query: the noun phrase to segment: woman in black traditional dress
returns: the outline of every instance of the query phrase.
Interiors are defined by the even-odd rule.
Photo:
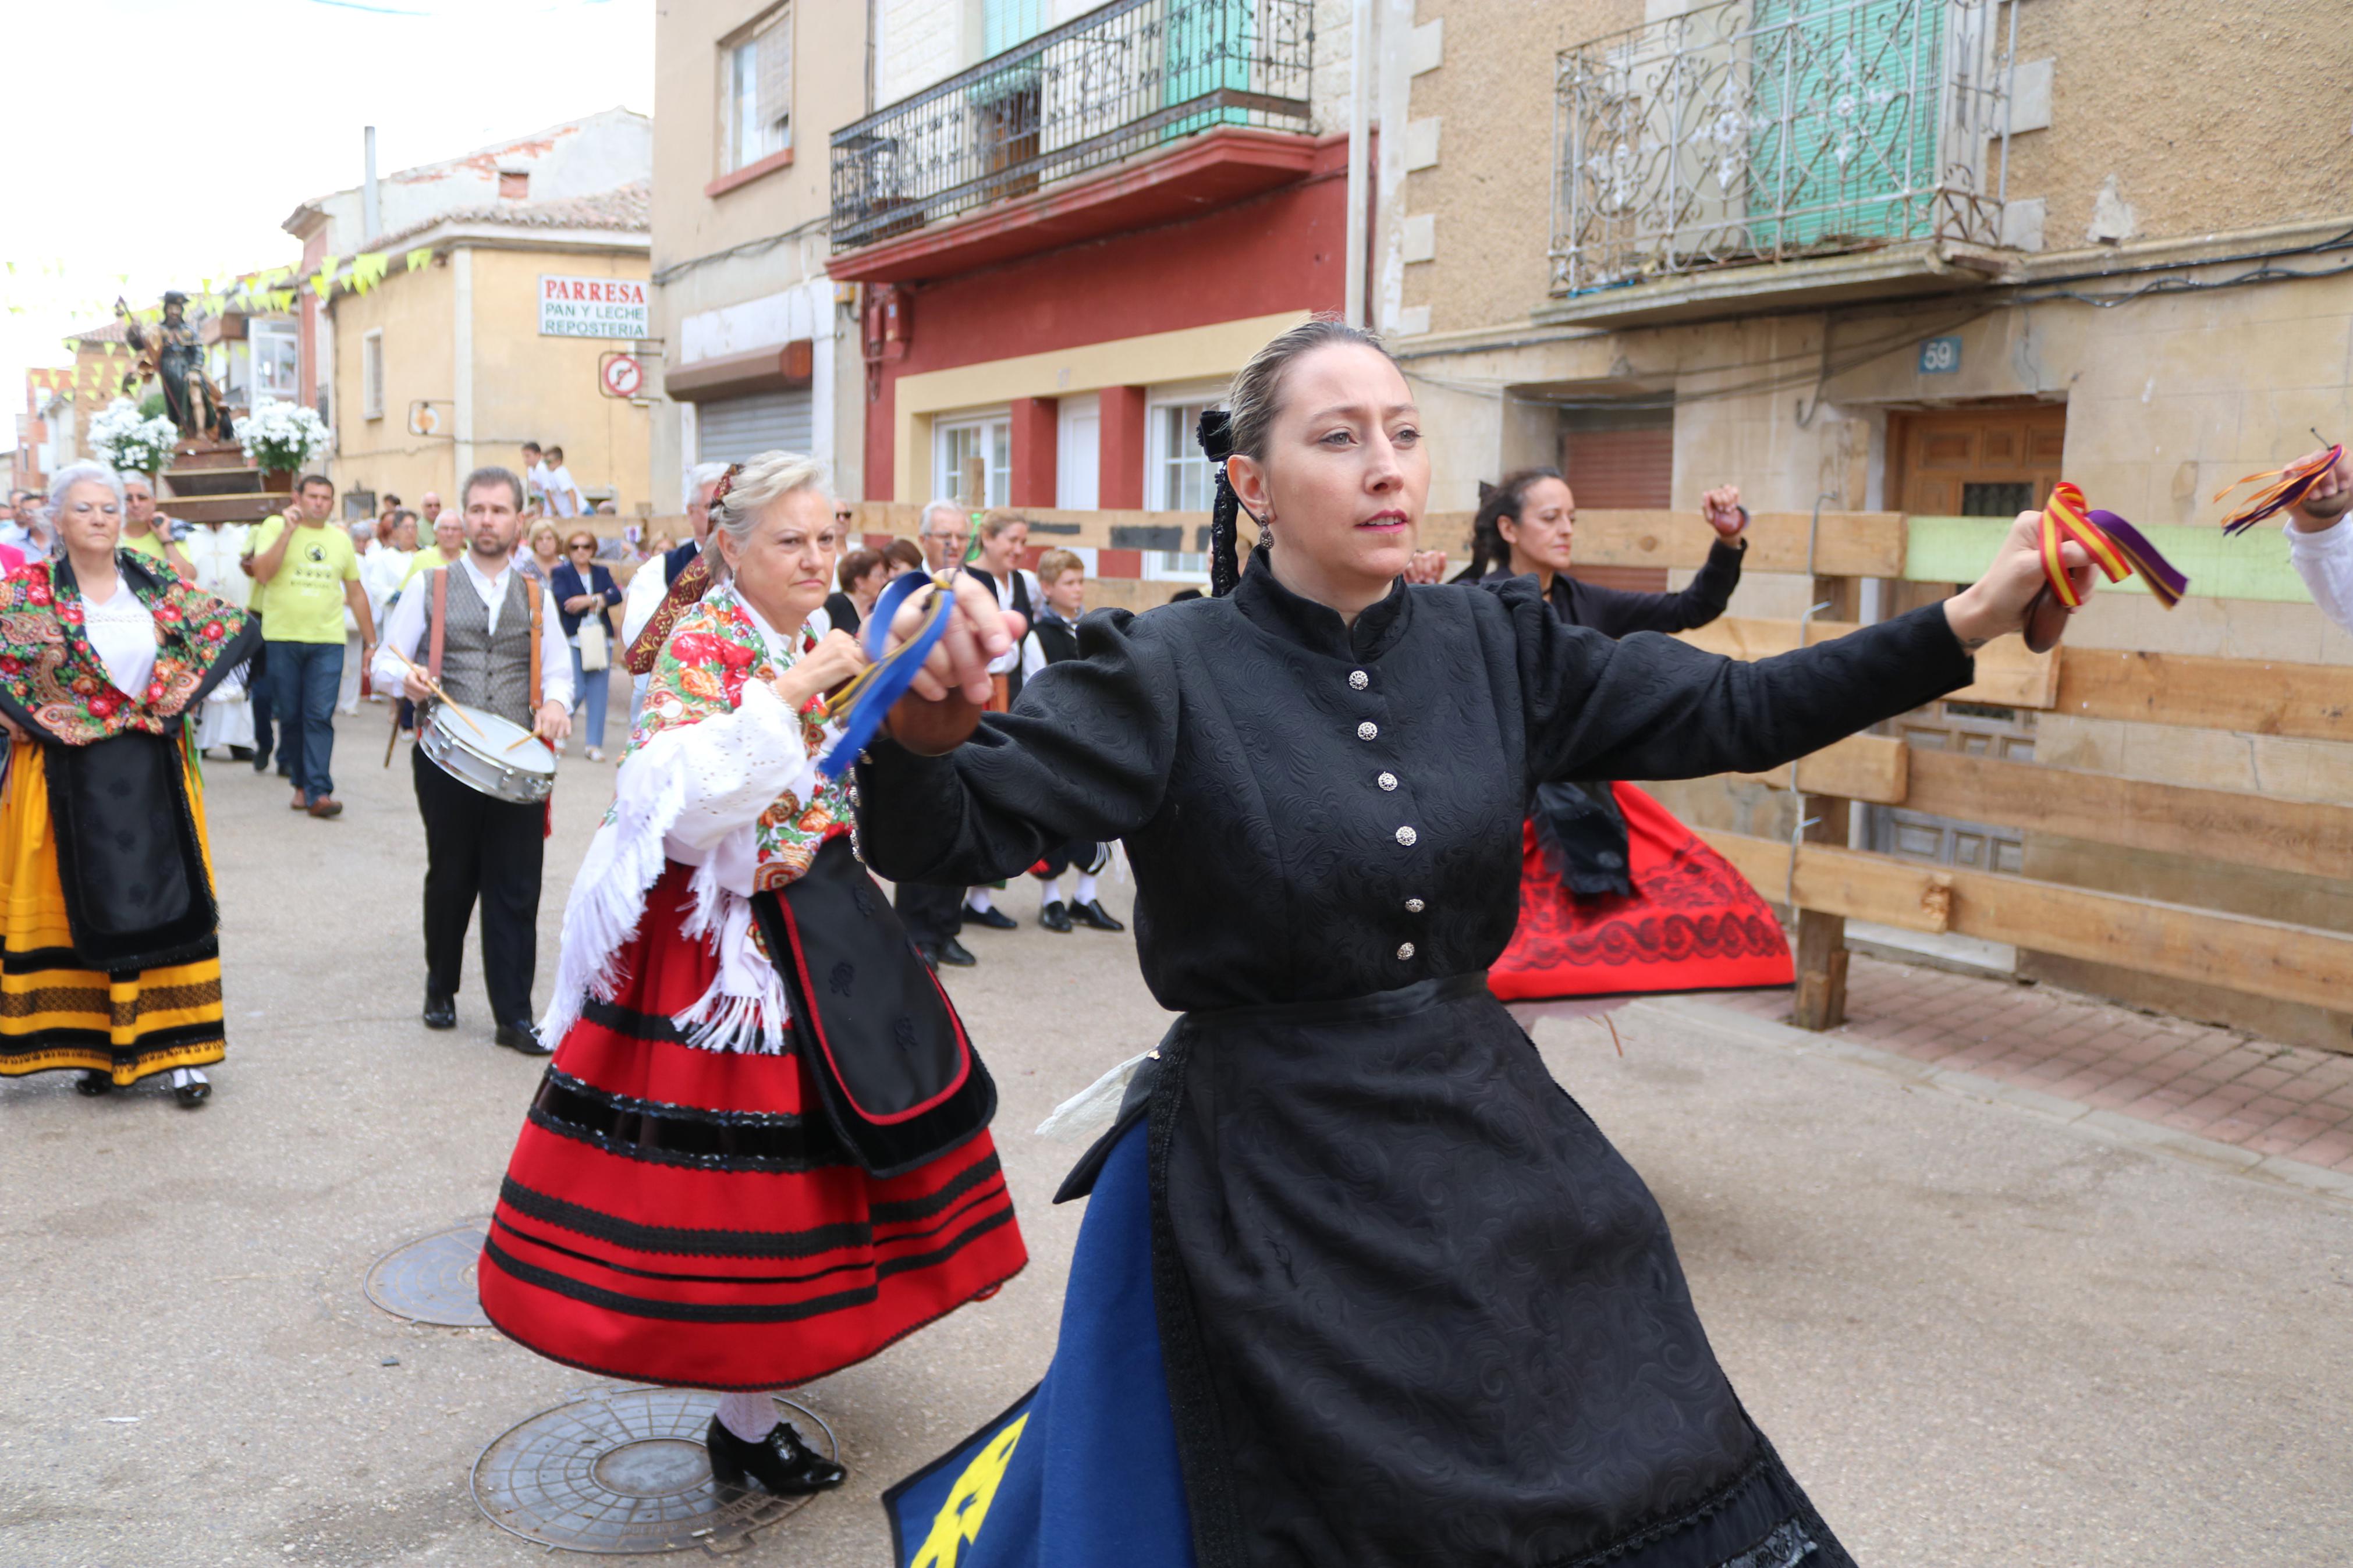
[[[1503,1001],[1573,1000],[1589,1011],[1647,994],[1791,985],[1792,955],[1772,909],[1741,874],[1645,792],[1627,783],[1595,780],[1539,783],[1524,831],[1519,921],[1511,941],[1489,971],[1489,988]],[[1516,578],[1529,578],[1561,620],[1616,638],[1644,631],[1673,634],[1706,625],[1722,616],[1741,576],[1748,517],[1735,486],[1704,494],[1701,514],[1716,536],[1706,561],[1683,589],[1670,593],[1633,592],[1582,581],[1568,574],[1576,525],[1575,496],[1557,468],[1519,469],[1480,489],[1471,565],[1457,578],[1495,586]]]
[[[1119,1120],[1064,1188],[1095,1193],[1075,1254],[1055,1363],[1022,1405],[890,1495],[902,1562],[925,1564],[1399,1565],[1824,1568],[1851,1560],[1735,1396],[1702,1331],[1657,1203],[1588,1118],[1560,1090],[1483,979],[1514,928],[1521,825],[1532,789],[1547,780],[1688,776],[1773,766],[1969,681],[1972,647],[2015,627],[2043,577],[2025,519],[1982,581],[1948,601],[1778,658],[1738,664],[1648,633],[1616,641],[1559,621],[1528,583],[1483,591],[1402,584],[1429,468],[1407,383],[1373,338],[1318,321],[1280,336],[1235,381],[1229,424],[1205,444],[1267,536],[1235,584],[1230,500],[1220,490],[1217,597],[1143,616],[1089,616],[1079,659],[1054,665],[945,757],[878,742],[861,771],[865,845],[882,874],[963,883],[1017,870],[1060,839],[1124,837],[1136,870],[1138,953],[1155,996],[1184,1015],[1128,1086]],[[960,584],[959,616],[917,691],[980,700],[986,663],[1009,644],[992,595]]]

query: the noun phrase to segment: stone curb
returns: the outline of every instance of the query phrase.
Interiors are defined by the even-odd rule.
[[[1630,1003],[1627,1011],[1699,1026],[1747,1043],[1855,1063],[1907,1083],[1921,1084],[1970,1099],[2003,1105],[2073,1127],[2099,1139],[2204,1164],[2353,1205],[2353,1175],[2277,1155],[2264,1156],[2233,1144],[2192,1134],[2162,1124],[1960,1070],[1939,1068],[1841,1037],[1816,1034],[1737,1012],[1697,996],[1660,996]]]

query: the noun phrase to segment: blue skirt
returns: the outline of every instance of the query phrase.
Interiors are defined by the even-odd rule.
[[[1140,1121],[1120,1138],[1097,1176],[1071,1264],[1056,1355],[1041,1383],[962,1444],[884,1494],[898,1568],[1193,1568],[1194,1555],[1153,1293],[1146,1127]]]

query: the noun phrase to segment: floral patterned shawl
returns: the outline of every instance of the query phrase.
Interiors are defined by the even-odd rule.
[[[83,745],[128,732],[172,734],[206,692],[250,658],[259,640],[247,613],[181,581],[134,552],[116,552],[121,580],[153,616],[158,646],[153,674],[142,693],[120,692],[84,632],[84,603],[67,563],[33,562],[0,582],[0,707],[47,739],[69,745]]]

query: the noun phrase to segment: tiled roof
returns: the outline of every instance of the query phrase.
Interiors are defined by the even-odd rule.
[[[68,334],[66,341],[79,343],[127,342],[125,321],[120,318],[115,318],[99,326]]]
[[[639,181],[591,195],[543,202],[498,202],[449,209],[370,243],[370,250],[396,250],[403,241],[444,225],[491,224],[522,228],[617,230],[650,233],[650,182]]]

